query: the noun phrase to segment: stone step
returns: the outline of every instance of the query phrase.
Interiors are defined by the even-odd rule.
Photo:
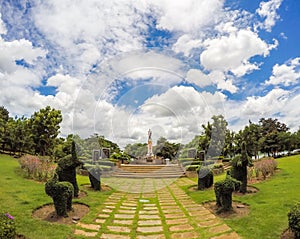
[[[115,170],[113,175],[114,177],[133,178],[173,178],[185,176],[185,174],[181,167],[177,165],[154,165],[156,166],[150,165],[121,165],[121,167]]]

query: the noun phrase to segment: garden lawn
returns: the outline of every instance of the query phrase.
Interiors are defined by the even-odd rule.
[[[35,239],[62,239],[71,238],[74,229],[74,225],[62,225],[39,220],[32,218],[32,211],[41,206],[48,203],[52,203],[52,199],[48,196],[46,194],[44,190],[44,183],[36,182],[22,177],[20,168],[17,160],[7,155],[0,155],[0,211],[7,212],[14,216],[17,228],[17,233],[26,236],[26,238]],[[99,192],[87,191],[88,195],[81,199],[76,199],[72,201],[84,203],[90,206],[90,213],[84,217],[83,221],[88,220],[95,217],[103,201],[110,195],[112,191],[108,192]],[[80,185],[89,183],[88,177],[77,176],[78,184]]]
[[[280,238],[280,234],[288,227],[288,220],[287,215],[291,207],[295,202],[300,201],[300,155],[293,156],[277,159],[279,171],[272,177],[260,183],[254,184],[260,191],[255,194],[250,194],[243,196],[234,196],[233,199],[250,205],[250,214],[242,218],[232,219],[225,219],[225,222],[235,230],[241,237],[248,239],[256,239],[261,238],[268,239]],[[202,191],[191,191],[185,188],[186,192],[198,203],[202,203],[209,200],[215,200],[215,197],[213,189]],[[215,181],[225,178],[225,174],[217,177]]]

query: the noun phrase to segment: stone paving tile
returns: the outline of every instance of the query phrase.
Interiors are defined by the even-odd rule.
[[[110,205],[106,205],[105,208],[111,209],[115,209],[115,206],[113,205],[114,206]]]
[[[181,231],[190,231],[195,229],[189,224],[181,224],[183,225],[179,225],[171,226],[169,229],[170,232]]]
[[[91,230],[98,231],[101,227],[100,225],[96,224],[85,224],[80,222],[76,225],[82,228],[88,229]]]
[[[103,234],[100,236],[100,239],[130,239],[130,236],[126,235],[122,235],[110,234],[105,234],[107,233]]]
[[[130,233],[131,229],[129,227],[125,226],[107,226],[108,229],[113,232],[121,232]]]
[[[102,212],[109,213],[110,213],[114,210],[110,209],[103,209]]]
[[[95,223],[103,224],[106,220],[107,219],[97,219],[96,218]]]
[[[100,218],[107,218],[111,216],[109,214],[105,214],[101,213],[103,214],[98,214],[97,217]]]
[[[159,211],[157,210],[147,211],[141,210],[140,209],[139,214],[159,214]]]
[[[186,217],[184,213],[179,213],[175,214],[166,214],[164,215],[166,219],[178,218],[182,218]]]
[[[79,235],[87,237],[95,237],[96,236],[98,232],[87,232],[83,230],[76,229],[74,233],[75,235]]]
[[[198,233],[193,231],[194,232],[185,232],[175,233],[171,235],[171,238],[174,239],[193,239],[198,238],[196,239],[201,238]]]
[[[152,210],[157,210],[157,206],[152,207],[154,206],[150,207],[143,207],[143,210],[151,211]]]
[[[140,227],[140,225],[137,229],[137,232],[146,233],[161,232],[163,232],[163,228],[162,226],[158,226],[144,227]]]
[[[121,204],[120,209],[129,210],[136,210],[136,207],[122,206]]]
[[[224,232],[232,230],[230,227],[225,224],[222,224],[222,225],[211,227],[208,231],[215,234],[221,233],[225,233]]]
[[[134,214],[114,214],[114,217],[117,219],[133,219],[134,218]]]
[[[220,222],[218,219],[215,219],[211,220],[199,222],[196,224],[200,227],[210,227],[221,224],[221,220]]]
[[[212,239],[240,239],[241,237],[240,238],[236,232],[232,232],[232,233],[220,235],[215,237],[209,238]]]
[[[163,206],[162,204],[161,208],[164,209],[162,210],[167,209],[180,208],[178,205],[167,205]]]
[[[163,209],[163,213],[166,214],[175,213],[182,212],[182,209],[178,208],[175,208],[171,209]]]
[[[138,223],[139,226],[145,226],[158,225],[162,225],[162,224],[161,220],[139,220]]]
[[[206,217],[204,216],[209,215],[212,213],[208,210],[202,210],[198,211],[191,211],[188,213],[192,216],[201,216]]]
[[[140,217],[138,218],[143,219],[160,219],[159,215],[154,215],[142,214],[138,216]]]
[[[193,218],[197,221],[205,221],[211,219],[215,219],[216,217],[216,216],[212,214],[209,214],[204,216],[198,217],[200,216],[194,217]]]
[[[128,225],[132,225],[133,224],[133,220],[113,220],[113,223],[116,224]]]
[[[188,218],[182,218],[180,219],[170,219],[166,220],[166,222],[168,225],[172,225],[179,224],[188,223]]]
[[[141,235],[137,236],[137,239],[165,239],[165,238],[164,234],[157,234],[155,235]]]
[[[127,210],[120,209],[116,212],[118,213],[123,214],[135,214],[135,210]]]

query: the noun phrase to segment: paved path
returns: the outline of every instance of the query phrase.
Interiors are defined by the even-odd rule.
[[[217,218],[208,210],[201,205],[195,203],[179,186],[192,185],[196,183],[186,178],[181,178],[174,182],[163,179],[148,179],[143,181],[129,180],[124,183],[126,188],[141,193],[129,193],[125,190],[116,192],[109,196],[103,205],[102,209],[99,213],[93,224],[78,223],[76,226],[75,235],[81,235],[87,238],[116,239],[176,239],[183,238],[187,239],[198,238],[229,239],[236,239],[240,238],[234,231],[221,220]],[[152,187],[153,191],[148,189]]]

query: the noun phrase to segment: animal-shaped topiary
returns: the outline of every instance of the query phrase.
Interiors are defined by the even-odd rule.
[[[68,216],[67,212],[71,210],[72,210],[72,199],[74,191],[73,185],[71,183],[67,182],[59,182],[59,179],[57,173],[54,173],[53,177],[45,184],[45,190],[46,194],[52,197],[57,215],[59,216],[68,217]]]
[[[238,190],[242,193],[246,193],[247,191],[247,166],[251,166],[252,165],[252,161],[250,157],[248,156],[245,142],[242,142],[241,147],[241,154],[233,158],[232,162],[232,166],[231,173],[232,177],[236,179],[237,180],[241,181],[242,184],[241,185],[237,190]]]
[[[241,182],[239,181],[238,181],[230,176],[229,171],[226,176],[225,180],[221,181],[215,183],[214,188],[216,199],[216,204],[219,208],[218,210],[219,214],[221,212],[230,211],[232,208],[232,194],[235,189],[240,186]]]
[[[72,154],[66,156],[62,158],[58,161],[58,166],[56,170],[57,175],[58,173],[59,181],[65,181],[69,182],[73,185],[74,191],[74,197],[78,197],[79,190],[76,177],[76,167],[77,167],[83,164],[82,163],[79,159],[78,161],[77,155],[75,149],[75,144],[76,143],[72,142]]]

